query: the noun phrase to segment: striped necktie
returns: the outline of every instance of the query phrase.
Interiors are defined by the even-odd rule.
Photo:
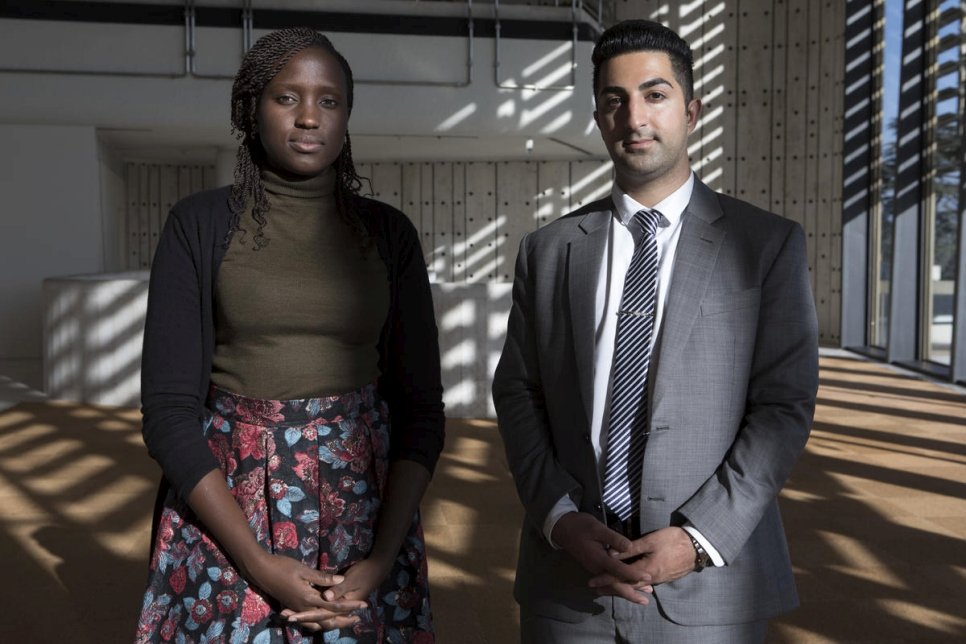
[[[655,320],[658,253],[655,233],[663,217],[658,211],[645,209],[636,213],[629,224],[637,242],[625,279],[618,316],[612,375],[612,389],[603,491],[603,500],[607,508],[621,520],[629,518],[639,507],[644,447],[647,439],[648,394],[648,372],[651,350],[651,339]]]

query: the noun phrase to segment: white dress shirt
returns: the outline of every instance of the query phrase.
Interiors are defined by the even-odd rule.
[[[594,391],[591,430],[592,442],[602,479],[609,417],[612,366],[619,308],[626,276],[635,248],[634,240],[628,224],[635,214],[645,207],[620,190],[615,181],[612,190],[612,199],[617,211],[609,223],[608,240],[597,281],[595,311]],[[685,183],[654,207],[665,217],[657,229],[658,266],[656,311],[651,342],[651,374],[655,370],[664,310],[671,281],[675,253],[680,235],[682,214],[690,200],[694,184],[694,175],[690,174]],[[550,534],[558,519],[564,514],[578,510],[572,499],[565,495],[551,510],[544,523],[544,533],[551,545]],[[724,566],[724,560],[696,528],[687,523],[682,527],[698,540],[710,556],[715,566]],[[653,387],[653,380],[649,380],[649,387]]]

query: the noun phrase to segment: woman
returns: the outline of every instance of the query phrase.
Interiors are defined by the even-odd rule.
[[[358,642],[433,642],[424,546],[417,509],[442,447],[443,422],[437,336],[428,281],[416,231],[403,214],[381,203],[359,197],[347,127],[353,100],[352,74],[347,62],[324,36],[305,28],[276,31],[260,39],[244,58],[232,89],[232,127],[241,141],[233,186],[194,195],[176,205],[168,217],[152,268],[142,370],[143,433],[146,445],[165,473],[148,586],[137,630],[137,641],[318,642]]]

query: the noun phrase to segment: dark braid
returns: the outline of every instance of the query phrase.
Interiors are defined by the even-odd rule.
[[[350,115],[353,104],[353,76],[348,63],[325,36],[309,28],[288,28],[269,33],[258,40],[245,56],[234,80],[231,96],[231,131],[240,141],[229,202],[232,215],[229,230],[224,242],[226,248],[236,230],[244,235],[248,232],[241,226],[241,217],[248,205],[252,203],[252,217],[257,224],[252,247],[258,249],[268,244],[269,240],[263,232],[270,205],[260,174],[267,161],[265,152],[257,136],[257,110],[260,97],[264,89],[286,64],[299,52],[314,47],[326,51],[336,59],[345,74],[347,88],[347,107]],[[369,236],[357,206],[362,181],[354,167],[349,136],[348,131],[341,151],[335,162],[336,177],[335,196],[338,210],[343,219],[357,232],[364,248],[369,245]]]

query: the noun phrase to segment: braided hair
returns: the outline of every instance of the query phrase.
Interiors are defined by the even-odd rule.
[[[240,140],[229,201],[231,217],[229,230],[224,241],[225,248],[236,231],[246,232],[241,225],[241,218],[247,207],[252,203],[252,217],[257,225],[252,246],[256,251],[268,244],[269,240],[264,233],[266,214],[270,208],[270,203],[260,176],[260,171],[267,163],[266,154],[256,135],[257,108],[262,91],[295,55],[308,48],[319,48],[332,55],[343,69],[347,87],[347,105],[350,115],[353,103],[353,77],[348,62],[334,47],[328,38],[310,28],[302,27],[278,30],[261,37],[246,54],[234,79],[231,95],[231,132]],[[368,233],[356,205],[362,182],[353,165],[349,135],[347,131],[342,149],[334,164],[336,173],[335,198],[339,213],[358,235],[365,249],[368,244]]]

